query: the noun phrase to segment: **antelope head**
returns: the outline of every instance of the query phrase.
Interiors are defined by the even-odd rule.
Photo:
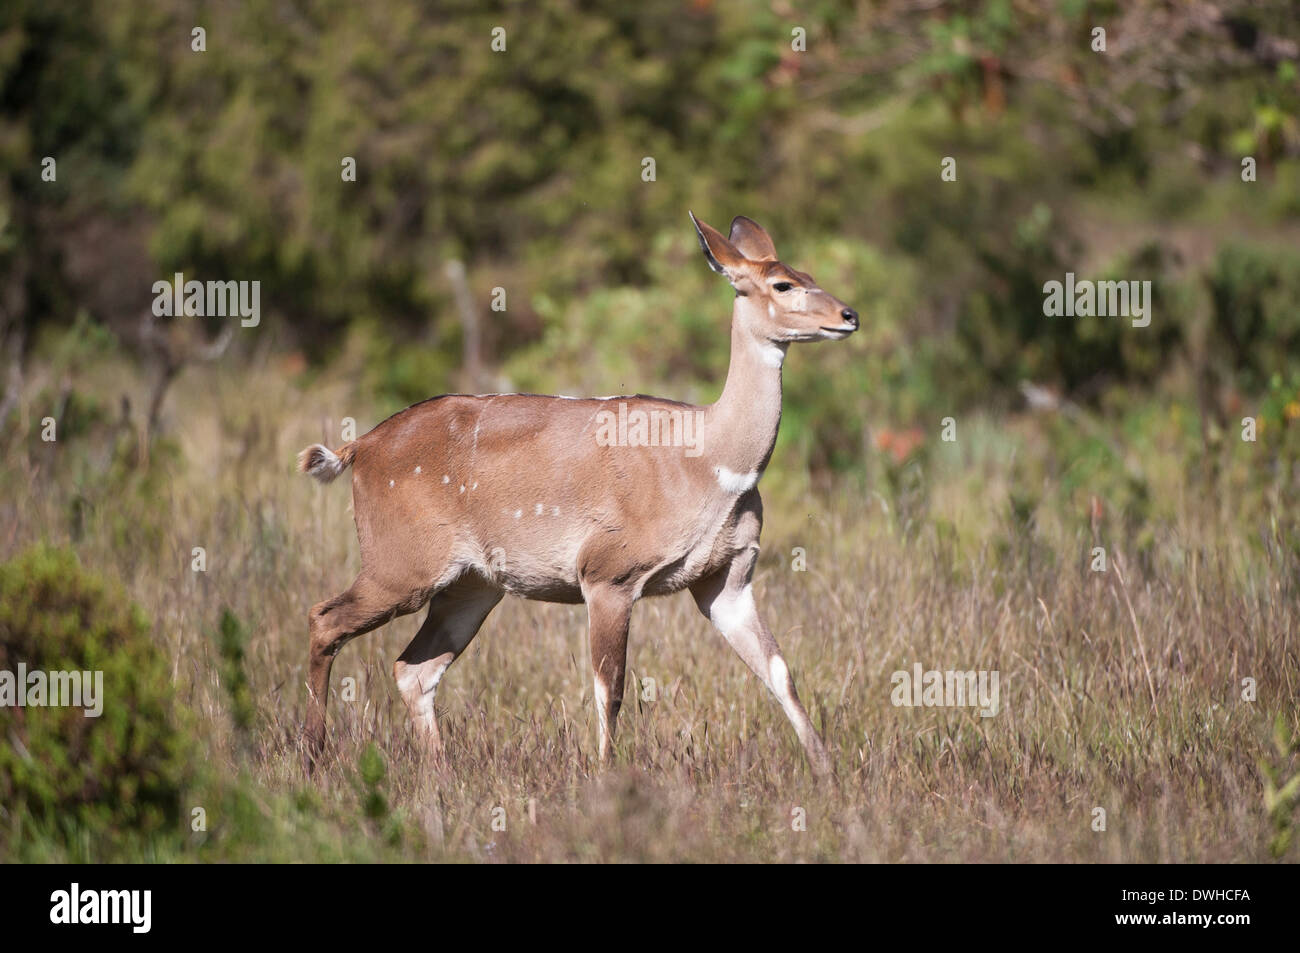
[[[843,339],[859,328],[859,314],[839,299],[822,289],[812,277],[779,261],[771,238],[759,224],[744,216],[737,216],[732,222],[729,236],[724,237],[718,230],[689,214],[695,227],[700,245],[711,268],[726,277],[747,307],[737,309],[747,331],[761,341],[781,346],[794,342]]]

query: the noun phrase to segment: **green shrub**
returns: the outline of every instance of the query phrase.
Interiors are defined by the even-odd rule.
[[[237,730],[245,736],[254,723],[256,711],[245,665],[249,631],[236,614],[227,608],[222,609],[217,636],[223,682],[228,692],[232,719]]]
[[[139,835],[150,835],[179,825],[182,793],[190,777],[190,760],[165,656],[153,642],[146,617],[121,591],[81,566],[72,550],[39,545],[0,565],[0,669],[15,673],[22,662],[28,671],[103,672],[99,717],[87,717],[87,707],[0,707],[0,803],[8,814],[0,838],[0,854],[29,856],[37,849],[32,842],[48,844],[79,859],[108,852]],[[10,835],[18,838],[16,845],[3,842]]]
[[[1285,373],[1294,368],[1294,356],[1300,344],[1300,322],[1297,318],[1297,308],[1300,304],[1300,257],[1293,252],[1231,241],[1221,248],[1205,278],[1212,302],[1211,350],[1228,374],[1235,376],[1239,384],[1248,391],[1260,390],[1272,374]]]

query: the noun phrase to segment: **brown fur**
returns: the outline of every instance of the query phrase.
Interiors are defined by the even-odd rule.
[[[332,454],[317,445],[300,453],[299,468],[325,481],[350,464],[362,571],[349,590],[314,607],[309,614],[311,701],[306,729],[307,748],[313,760],[323,747],[330,668],[337,653],[349,640],[431,601],[428,618],[393,670],[414,719],[436,753],[441,749],[432,701],[437,683],[505,592],[540,601],[586,603],[600,728],[599,754],[608,759],[623,690],[630,612],[637,598],[691,589],[700,608],[779,699],[816,769],[827,771],[829,760],[798,698],[776,643],[754,607],[750,584],[758,547],[762,508],[755,485],[770,457],[780,419],[780,360],[791,341],[843,338],[857,328],[857,316],[804,275],[777,262],[767,233],[749,219],[736,218],[731,241],[701,222],[696,229],[710,263],[736,287],[731,366],[719,401],[703,408],[646,396],[575,400],[535,395],[442,396],[411,406]],[[698,456],[681,447],[602,444],[602,424],[621,411],[689,415],[698,423]],[[796,286],[781,293],[772,288],[774,277]]]

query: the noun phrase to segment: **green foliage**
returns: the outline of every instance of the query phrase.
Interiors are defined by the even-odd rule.
[[[683,212],[689,207],[718,226],[740,211],[765,223],[783,254],[864,313],[864,330],[853,343],[792,358],[782,448],[814,476],[864,470],[863,437],[870,425],[912,426],[961,408],[1018,406],[1021,380],[1056,386],[1083,404],[1117,383],[1157,387],[1187,354],[1191,321],[1210,294],[1211,353],[1250,395],[1296,369],[1300,280],[1294,255],[1224,245],[1205,267],[1165,234],[1129,239],[1129,221],[1179,224],[1217,247],[1228,223],[1284,228],[1300,207],[1296,67],[1247,52],[1289,24],[1285,3],[1237,5],[1218,36],[1148,0],[1126,8],[1125,31],[1154,71],[1181,77],[1171,88],[1142,81],[1090,49],[1092,24],[1121,16],[1118,4],[1081,1],[1025,7],[1000,0],[880,8],[826,0],[803,11],[808,51],[792,51],[788,18],[764,7],[563,1],[536,12],[511,4],[389,2],[382,12],[308,0],[289,23],[263,7],[239,5],[206,10],[207,53],[190,49],[191,12],[178,0],[86,9],[70,0],[22,0],[0,18],[0,100],[5,105],[0,187],[0,251],[22,322],[39,327],[87,312],[68,348],[114,346],[91,328],[135,326],[143,292],[115,293],[103,273],[134,289],[169,274],[261,280],[266,330],[323,362],[351,330],[365,337],[360,382],[384,412],[462,386],[459,321],[443,267],[451,257],[465,262],[479,309],[486,287],[507,287],[512,305],[484,330],[487,366],[523,389],[583,394],[649,390],[700,400],[716,392],[726,353],[726,292],[701,265]],[[1119,319],[1044,318],[1042,285],[1072,270],[1081,278],[1153,280],[1155,319],[1136,330]],[[33,171],[46,153],[73,165],[79,189],[34,188]],[[76,436],[94,411],[77,387],[68,422]],[[1240,183],[1238,162],[1247,151],[1261,162],[1259,182]],[[941,157],[957,158],[957,181],[938,180]],[[507,51],[491,50],[492,27],[506,28]],[[343,157],[357,160],[357,181],[342,180]],[[656,160],[656,180],[641,179],[643,158]],[[1192,110],[1179,90],[1199,91]]]
[[[381,821],[388,816],[389,810],[382,788],[387,776],[387,769],[384,759],[373,741],[363,749],[358,762],[358,774],[364,793],[363,802],[365,815],[375,821]]]
[[[406,841],[420,842],[419,834],[408,824],[406,811],[402,809],[394,810],[390,807],[389,798],[385,792],[388,782],[388,767],[384,757],[376,744],[370,742],[362,750],[358,759],[357,778],[362,813],[371,821],[375,830],[389,846],[396,847]]]
[[[1295,357],[1300,350],[1300,256],[1294,251],[1233,242],[1220,249],[1205,277],[1211,300],[1211,344],[1213,352],[1222,369],[1236,377],[1239,385],[1249,390],[1258,390],[1273,374],[1296,371]]]
[[[223,773],[212,763],[210,741],[199,740],[192,715],[175,699],[168,661],[154,641],[143,613],[118,588],[83,568],[70,550],[39,545],[0,565],[0,671],[16,672],[20,661],[31,671],[102,671],[103,714],[90,719],[77,707],[0,707],[0,857],[12,860],[55,860],[81,862],[203,859],[208,861],[374,859],[374,850],[353,836],[352,818],[359,812],[372,820],[388,845],[419,845],[421,835],[409,825],[404,810],[391,810],[385,792],[388,768],[374,745],[362,752],[357,775],[357,798],[342,805],[324,805],[311,789],[270,796],[241,771]],[[220,676],[226,689],[223,703],[237,728],[242,759],[256,750],[248,741],[260,727],[244,659],[249,631],[232,612],[225,610],[216,633]],[[189,810],[202,806],[206,829],[190,832]]]
[[[1300,804],[1300,771],[1295,770],[1295,758],[1300,749],[1300,744],[1280,711],[1275,720],[1272,741],[1274,758],[1260,762],[1260,771],[1264,779],[1263,803],[1273,834],[1269,844],[1269,851],[1274,858],[1282,858],[1287,852],[1293,840],[1296,828],[1296,812]]]
[[[102,673],[102,713],[88,718],[84,707],[0,707],[0,798],[10,818],[0,837],[18,839],[7,849],[22,851],[25,840],[38,834],[79,858],[86,838],[96,841],[97,850],[138,837],[163,834],[179,823],[182,794],[191,776],[191,753],[171,684],[169,662],[154,643],[145,616],[121,591],[83,568],[72,551],[39,545],[0,565],[0,669],[15,672],[23,662],[28,671]]]
[[[366,383],[368,392],[374,394],[382,417],[432,396],[457,390],[453,358],[454,350],[398,338],[364,322],[358,330],[363,339],[366,358]]]
[[[245,667],[245,650],[249,636],[248,630],[235,614],[228,609],[223,608],[218,626],[218,648],[222,662],[223,680],[230,698],[230,709],[236,728],[241,732],[246,732],[252,727],[256,712]]]

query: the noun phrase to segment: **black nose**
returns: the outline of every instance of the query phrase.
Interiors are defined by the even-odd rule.
[[[859,317],[857,312],[850,308],[844,308],[841,312],[841,316],[844,321],[856,329],[859,327]]]

